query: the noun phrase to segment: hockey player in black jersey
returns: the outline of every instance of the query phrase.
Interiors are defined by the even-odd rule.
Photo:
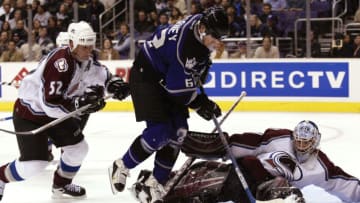
[[[132,144],[123,156],[115,161],[109,169],[110,180],[114,194],[124,189],[129,170],[137,166],[155,152],[155,164],[152,174],[146,183],[153,198],[148,202],[160,202],[164,193],[163,186],[168,180],[171,171],[179,153],[179,146],[188,128],[187,119],[189,115],[188,108],[194,109],[200,116],[207,120],[211,119],[213,115],[217,117],[221,115],[221,111],[218,105],[209,99],[205,93],[199,91],[211,63],[209,59],[210,52],[220,40],[228,34],[228,18],[222,7],[211,7],[202,14],[191,15],[172,26],[156,32],[151,39],[146,41],[134,61],[130,76],[130,86],[132,99],[135,110],[136,121],[146,121],[146,127],[142,133],[136,137]]]

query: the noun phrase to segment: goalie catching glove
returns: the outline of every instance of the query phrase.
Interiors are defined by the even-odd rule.
[[[81,113],[86,114],[93,113],[100,110],[104,108],[106,103],[103,97],[104,95],[104,87],[96,85],[97,86],[91,86],[86,89],[84,95],[77,97],[74,98],[73,101],[75,109],[78,109],[86,105],[90,104],[90,106],[85,110]]]
[[[189,107],[195,110],[200,116],[206,120],[211,120],[213,116],[217,117],[221,116],[221,110],[219,106],[216,103],[209,99],[207,95],[202,93],[202,94],[197,95],[197,97],[190,103]]]
[[[123,100],[124,99],[128,96],[130,95],[130,88],[128,83],[124,82],[125,81],[121,78],[116,76],[114,76],[108,81],[107,86],[107,91],[111,94],[113,94],[113,99]]]

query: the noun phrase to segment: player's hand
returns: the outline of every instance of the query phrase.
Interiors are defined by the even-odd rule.
[[[103,86],[95,85],[97,86],[92,86],[88,87],[83,95],[78,97],[75,97],[73,101],[76,110],[86,105],[91,104],[89,108],[88,108],[83,112],[81,112],[86,114],[90,113],[93,113],[100,110],[104,108],[106,103],[103,97],[104,95],[104,88]]]
[[[214,102],[211,100],[210,100],[206,94],[199,94],[195,99],[190,105],[190,108],[193,108],[198,114],[199,115],[206,120],[211,120],[213,116],[217,117],[221,116],[221,110],[219,106]]]
[[[126,98],[126,97],[130,95],[130,88],[128,83],[124,82],[124,81],[122,78],[114,76],[108,81],[107,86],[107,91],[112,94],[114,95],[113,98],[114,99],[122,100]]]

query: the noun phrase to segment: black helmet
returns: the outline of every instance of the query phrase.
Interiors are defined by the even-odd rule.
[[[227,15],[222,7],[221,7],[216,6],[208,8],[205,12],[204,10],[203,16],[200,20],[200,22],[206,26],[206,33],[211,35],[217,39],[222,39],[226,37],[228,33],[229,28],[228,25],[228,19]]]

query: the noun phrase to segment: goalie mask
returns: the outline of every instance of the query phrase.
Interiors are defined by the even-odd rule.
[[[309,159],[309,158],[314,151],[316,151],[320,143],[321,135],[316,124],[314,122],[305,120],[299,123],[295,128],[293,132],[294,144],[294,146],[296,154],[298,161],[302,163]]]
[[[77,23],[71,23],[68,28],[69,39],[73,42],[73,46],[72,50],[73,50],[79,45],[87,46],[91,46],[95,47],[96,38],[96,34],[93,30],[89,24],[83,21],[81,21]]]

